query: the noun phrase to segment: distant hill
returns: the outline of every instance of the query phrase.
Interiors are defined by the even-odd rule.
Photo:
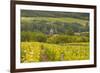
[[[46,11],[32,10],[21,10],[21,16],[24,17],[53,17],[58,18],[62,17],[60,18],[65,17],[78,18],[78,19],[89,20],[89,13],[85,13],[73,12],[62,12],[58,11],[60,12],[56,11]]]

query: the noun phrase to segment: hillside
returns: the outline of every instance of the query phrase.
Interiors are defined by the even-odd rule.
[[[64,34],[68,32],[88,32],[89,30],[89,25],[87,20],[78,19],[74,18],[61,18],[47,17],[22,17],[21,20],[21,25],[22,23],[21,28],[22,31],[27,31],[38,32],[49,33],[52,29],[53,33],[58,33],[56,34],[60,33],[64,33]]]
[[[68,34],[69,32],[72,33],[89,32],[89,14],[87,13],[83,13],[67,12],[60,12],[52,11],[54,12],[50,11],[44,11],[28,10],[21,10],[21,30],[24,31],[39,32],[41,32],[47,34],[51,33],[56,34]]]
[[[58,18],[62,17],[60,18],[65,17],[77,18],[80,19],[89,20],[89,13],[85,13],[71,12],[64,12],[50,11],[45,11],[31,10],[21,10],[21,17],[53,17]]]

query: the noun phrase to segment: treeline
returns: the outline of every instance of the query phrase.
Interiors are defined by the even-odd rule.
[[[78,36],[72,35],[61,35],[57,34],[51,35],[47,35],[43,33],[39,32],[34,32],[26,31],[28,32],[24,31],[22,32],[21,33],[21,42],[27,42],[25,41],[30,42],[34,42],[32,41],[39,42],[52,43],[56,44],[63,43],[68,43],[81,42],[89,42],[89,34],[88,33],[84,33]]]
[[[63,17],[69,17],[76,18],[80,19],[89,20],[89,13],[85,13],[73,12],[62,12],[58,11],[60,12],[56,11],[46,11],[32,10],[21,10],[21,17],[54,17],[58,18]]]
[[[28,22],[24,21],[21,22],[21,31],[26,31],[37,32],[41,32],[46,34],[50,34],[51,31],[53,34],[74,34],[76,32],[88,32],[89,30],[89,24],[87,23],[83,25],[80,24],[76,22],[77,23],[68,23],[57,21],[58,22],[54,21],[51,21],[51,22],[44,20],[40,19],[42,20],[32,20]]]

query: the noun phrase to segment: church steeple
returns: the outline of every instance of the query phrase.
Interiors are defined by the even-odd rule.
[[[51,36],[54,32],[52,28],[50,30],[50,34]]]

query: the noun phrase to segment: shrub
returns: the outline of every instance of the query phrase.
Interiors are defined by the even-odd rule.
[[[34,35],[33,40],[40,42],[46,42],[47,38],[47,36],[45,34],[41,33],[37,33],[35,34]]]
[[[48,44],[49,43],[54,43],[55,44],[64,43],[68,43],[81,42],[88,42],[89,41],[89,37],[83,36],[74,36],[62,35],[55,35],[57,36],[54,35],[50,37],[47,39]]]
[[[32,32],[26,31],[28,32],[23,31],[22,33],[21,31],[21,41],[31,41],[33,39],[32,34]]]
[[[45,42],[47,38],[45,34],[38,32],[34,32],[26,31],[28,32],[24,31],[22,32],[21,33],[21,41],[32,41]]]

